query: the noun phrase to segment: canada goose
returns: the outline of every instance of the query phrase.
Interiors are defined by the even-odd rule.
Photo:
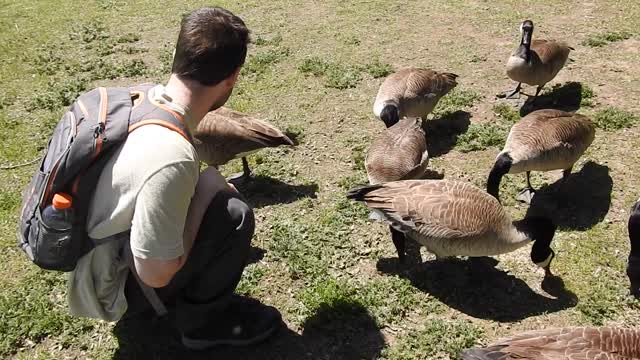
[[[530,113],[512,127],[502,151],[498,155],[487,181],[487,191],[499,200],[499,188],[502,176],[508,173],[514,174],[526,171],[527,187],[517,198],[529,204],[535,191],[530,182],[530,171],[547,171],[559,169],[564,170],[563,175],[564,180],[570,175],[572,167],[594,140],[595,134],[595,128],[592,122],[585,116],[553,109],[542,109]]]
[[[368,151],[365,161],[365,166],[370,184],[377,184],[397,180],[422,178],[427,171],[428,159],[427,144],[421,118],[404,118],[379,134],[373,141]],[[404,234],[390,227],[391,236],[401,262],[405,262]]]
[[[517,87],[505,97],[510,98],[518,97],[519,95],[522,83],[538,86],[534,98],[536,98],[545,84],[552,80],[564,66],[568,59],[570,51],[573,50],[567,43],[561,41],[547,40],[532,40],[532,35],[534,27],[532,20],[525,20],[521,25],[522,38],[519,47],[512,53],[507,62],[506,67],[506,72],[509,78],[519,83]]]
[[[492,344],[483,348],[473,348],[465,351],[461,354],[463,360],[502,360],[517,359],[540,360],[555,360],[576,359],[585,360],[608,359],[627,360],[640,359],[640,329],[609,327],[571,327],[569,328],[556,328],[532,331],[528,331],[511,337],[499,340]]]
[[[451,256],[488,256],[511,252],[533,241],[531,252],[531,260],[537,265],[545,270],[545,275],[551,275],[550,264],[555,255],[550,245],[555,233],[556,227],[551,220],[543,217],[529,217],[513,222],[498,201],[484,191],[469,183],[450,180],[404,180],[375,185],[369,185],[353,189],[348,192],[347,198],[364,203],[394,228],[426,247],[428,251],[435,254],[438,259]]]
[[[211,166],[220,166],[233,159],[242,157],[243,173],[233,177],[240,179],[248,179],[251,173],[246,156],[263,148],[284,145],[294,145],[292,140],[275,127],[265,122],[225,107],[222,107],[214,111],[210,112],[200,121],[193,136],[195,146],[201,160]]]
[[[629,234],[631,251],[628,259],[627,270],[626,269],[630,282],[630,290],[631,294],[637,297],[640,297],[640,198],[634,205],[631,211],[631,214],[628,223],[628,230]]]
[[[425,117],[432,112],[439,100],[457,85],[456,79],[458,75],[450,73],[442,73],[427,69],[410,67],[402,69],[390,75],[384,80],[379,89],[373,107],[374,115],[379,118],[389,127],[396,123],[403,117]]]

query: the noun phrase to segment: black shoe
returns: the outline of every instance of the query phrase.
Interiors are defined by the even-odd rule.
[[[255,344],[264,340],[274,333],[283,324],[280,312],[274,307],[265,305],[254,299],[238,296],[234,296],[224,313],[224,317],[219,319],[211,319],[210,326],[182,335],[182,342],[185,347],[194,350],[201,350],[212,347],[224,345],[237,346],[246,346]]]

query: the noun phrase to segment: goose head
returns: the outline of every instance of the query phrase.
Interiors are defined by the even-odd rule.
[[[526,20],[520,25],[521,36],[522,34],[518,55],[528,62],[530,62],[531,58],[531,54],[530,49],[534,27],[532,20]]]
[[[531,260],[538,266],[545,270],[545,275],[551,276],[550,267],[551,262],[555,256],[555,252],[551,249],[550,245],[554,237],[557,227],[552,220],[546,217],[538,216],[530,216],[514,223],[514,226],[521,232],[525,234],[534,241],[530,255]]]
[[[640,200],[635,203],[631,210],[631,214],[628,223],[628,229],[631,249],[628,261],[627,269],[626,271],[630,281],[630,293],[637,297],[640,297]]]
[[[394,104],[385,104],[385,105],[380,114],[380,118],[385,124],[387,128],[388,128],[396,124],[400,119],[398,106]]]

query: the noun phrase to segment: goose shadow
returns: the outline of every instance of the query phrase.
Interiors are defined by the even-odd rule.
[[[586,231],[604,219],[610,209],[613,183],[610,173],[610,169],[606,166],[598,164],[592,161],[587,161],[579,171],[571,174],[565,181],[561,179],[550,185],[537,190],[527,211],[527,216],[543,215],[551,218],[560,229]]]
[[[265,176],[260,175],[252,177],[252,179],[238,186],[238,189],[247,200],[250,205],[254,208],[259,208],[276,204],[284,204],[291,203],[303,198],[316,198],[319,187],[317,183],[302,184],[298,185],[289,184],[280,180]]]
[[[501,322],[511,322],[523,320],[529,317],[560,311],[577,305],[577,296],[565,289],[562,280],[557,277],[544,279],[542,286],[553,298],[547,297],[535,292],[522,280],[495,267],[499,261],[489,257],[478,257],[465,260],[455,258],[439,261],[429,261],[407,270],[403,270],[398,267],[397,261],[388,259],[379,259],[377,266],[378,270],[385,273],[398,275],[407,279],[418,289],[433,296],[445,304],[472,317]]]
[[[264,342],[249,347],[219,347],[202,351],[192,351],[183,347],[180,342],[180,336],[173,325],[173,320],[167,317],[160,319],[131,319],[118,321],[113,331],[119,345],[114,355],[114,359],[266,359],[377,359],[386,345],[375,320],[363,306],[357,303],[341,300],[330,304],[324,303],[320,305],[315,313],[303,323],[303,332],[299,334],[285,326]]]
[[[580,82],[568,82],[563,84],[556,84],[552,87],[550,92],[540,95],[535,100],[533,96],[529,96],[520,109],[520,115],[525,116],[534,111],[541,109],[556,109],[571,112],[576,111],[580,108],[582,100],[582,91],[583,87]]]
[[[449,112],[432,120],[425,121],[423,127],[427,141],[427,150],[430,158],[441,156],[446,154],[454,148],[456,144],[458,136],[466,132],[470,124],[471,113],[459,110],[454,112]]]

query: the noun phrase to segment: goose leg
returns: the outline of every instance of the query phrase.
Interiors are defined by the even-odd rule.
[[[406,259],[405,244],[406,241],[405,236],[403,233],[397,230],[390,226],[390,229],[393,243],[394,243],[396,250],[397,251],[400,263],[405,263]]]
[[[246,157],[242,157],[243,172],[241,173],[233,174],[228,180],[228,181],[236,183],[243,183],[247,181],[251,178],[251,170],[249,167]]]
[[[519,193],[516,198],[519,201],[523,202],[527,204],[530,204],[534,195],[535,195],[535,190],[532,186],[530,182],[530,171],[526,171],[527,184],[527,188],[526,188]]]
[[[506,98],[509,99],[519,99],[520,97],[521,83],[518,83],[518,84],[514,90],[506,95]]]
[[[537,87],[536,92],[531,103],[531,104],[535,104],[538,98],[538,96],[542,89],[544,85],[541,85]]]

